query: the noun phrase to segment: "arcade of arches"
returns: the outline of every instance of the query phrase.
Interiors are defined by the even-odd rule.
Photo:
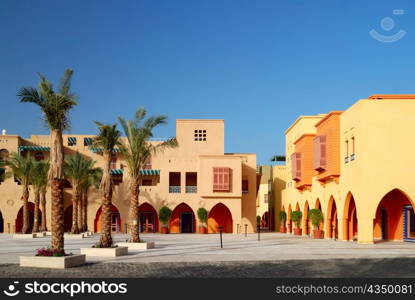
[[[415,241],[415,215],[412,201],[404,192],[398,189],[393,189],[382,197],[377,204],[375,217],[373,220],[373,242],[382,241]],[[339,239],[350,241],[359,241],[359,204],[356,200],[352,193],[348,193],[344,203],[343,211],[339,211],[339,202],[332,197],[330,197],[326,210],[327,211],[323,211],[324,220],[320,226],[320,230],[324,230],[324,238]],[[302,226],[303,230],[303,235],[310,235],[311,224],[308,215],[310,208],[309,203],[306,201],[302,210],[303,214]],[[287,211],[283,206],[283,210],[287,212],[287,220],[286,225],[288,234],[292,229],[291,212],[293,212],[289,203]],[[317,199],[314,208],[322,209],[319,199]],[[339,215],[344,215],[341,223],[339,219]],[[295,207],[298,209],[298,202]],[[360,212],[362,215],[366,212]]]

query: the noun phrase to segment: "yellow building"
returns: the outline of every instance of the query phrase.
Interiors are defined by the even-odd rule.
[[[415,162],[413,151],[415,144],[414,133],[415,95],[375,95],[358,101],[345,111],[337,111],[314,116],[301,116],[285,131],[286,145],[287,168],[283,177],[274,176],[274,182],[278,179],[286,182],[286,187],[282,191],[280,208],[288,213],[287,231],[292,232],[291,211],[302,210],[302,235],[308,235],[313,233],[308,217],[309,209],[319,208],[324,216],[324,222],[320,226],[326,238],[332,238],[369,243],[382,240],[415,241],[415,217],[414,213],[415,187],[413,177]]]
[[[166,150],[152,158],[141,172],[143,176],[140,189],[140,231],[145,232],[158,232],[159,228],[157,213],[162,206],[168,206],[173,211],[169,226],[172,233],[186,232],[196,232],[200,222],[195,213],[201,206],[208,210],[208,232],[216,232],[219,226],[223,226],[223,232],[237,233],[246,224],[249,233],[255,231],[256,167],[256,154],[246,154],[224,153],[224,120],[176,120],[176,137],[180,147]],[[129,205],[128,171],[120,153],[114,155],[111,167],[116,185],[113,193],[112,222],[112,231],[117,232],[125,232]],[[1,231],[8,233],[20,232],[22,224],[21,186],[11,178],[0,183],[0,207]],[[32,153],[38,159],[48,159],[50,143],[49,135],[34,135],[27,139],[14,135],[9,135],[4,132],[0,137],[0,159],[5,159],[11,152]],[[64,135],[65,156],[78,152],[96,161],[98,166],[104,165],[101,150],[91,147],[93,135],[76,135]],[[88,217],[89,230],[100,231],[101,201],[98,190],[94,190],[89,194]],[[64,190],[65,228],[69,232],[72,222],[71,188],[69,182]],[[47,223],[50,229],[50,204],[47,204]],[[31,212],[31,224],[33,224],[33,203],[29,205]],[[35,197],[31,190],[30,201]],[[156,140],[151,143],[161,143]]]

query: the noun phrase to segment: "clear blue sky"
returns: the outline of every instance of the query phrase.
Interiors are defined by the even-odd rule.
[[[300,115],[314,114],[346,109],[358,99],[377,93],[415,93],[415,1],[409,1],[306,0],[264,1],[220,0],[192,1],[172,0],[160,1],[91,1],[1,0],[0,5],[0,75],[1,107],[0,128],[5,128],[10,133],[24,136],[47,132],[40,121],[38,108],[32,105],[17,103],[16,92],[21,86],[37,86],[37,71],[56,83],[65,68],[69,67],[75,69],[73,88],[80,96],[79,105],[72,113],[72,133],[96,133],[92,120],[114,123],[118,115],[130,117],[138,106],[144,106],[151,114],[167,114],[171,122],[155,132],[158,137],[174,136],[175,118],[222,118],[226,121],[226,152],[257,152],[259,163],[267,163],[272,154],[284,154],[284,130]],[[402,29],[408,33],[396,43],[381,43],[368,35],[372,28],[385,35],[392,35]],[[381,20],[390,16],[395,22],[395,27],[387,31],[382,28]],[[404,15],[393,15],[393,9],[405,9]]]

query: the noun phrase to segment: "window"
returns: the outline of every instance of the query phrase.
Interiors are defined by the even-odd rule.
[[[326,136],[322,135],[314,137],[313,142],[313,168],[318,171],[324,171],[326,168],[327,161],[326,142]]]
[[[249,184],[248,180],[244,179],[246,180],[242,180],[242,193],[248,193],[248,188]]]
[[[347,139],[345,142],[346,143],[345,148],[346,146],[346,152],[345,163],[348,163],[349,161],[349,143]]]
[[[264,194],[264,203],[268,203],[268,194]]]
[[[170,172],[169,175],[169,193],[181,193],[181,173],[179,172]]]
[[[231,172],[230,168],[226,167],[214,167],[213,170],[213,191],[216,192],[230,192]]]
[[[194,141],[206,141],[207,139],[207,135],[206,130],[194,130]]]
[[[153,180],[151,179],[143,179],[142,182],[142,186],[152,186],[153,184]]]
[[[68,146],[76,146],[77,139],[75,138],[77,137],[68,137]]]
[[[91,146],[93,141],[93,139],[89,137],[85,137],[84,140],[84,146]]]
[[[354,160],[355,158],[355,139],[353,136],[351,139],[352,146],[351,144],[351,150],[350,161]]]
[[[291,165],[292,179],[296,181],[300,181],[301,179],[301,153],[297,152],[296,152],[291,155],[292,167]]]

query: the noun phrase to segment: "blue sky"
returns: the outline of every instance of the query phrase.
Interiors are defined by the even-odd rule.
[[[300,0],[270,1],[215,0],[197,1],[172,0],[160,1],[93,1],[1,0],[0,5],[0,73],[1,109],[0,126],[10,133],[24,136],[47,132],[39,119],[39,109],[33,105],[17,103],[16,92],[21,86],[37,86],[37,71],[56,83],[65,68],[69,67],[75,69],[73,88],[79,96],[79,104],[72,114],[72,133],[96,133],[92,120],[114,122],[119,115],[129,118],[138,106],[143,106],[152,114],[165,114],[169,116],[170,123],[154,132],[157,137],[166,137],[175,135],[175,118],[222,118],[226,121],[226,152],[253,152],[258,154],[258,163],[268,163],[272,154],[284,154],[284,131],[299,115],[315,114],[345,109],[359,99],[377,93],[415,93],[415,1]],[[407,35],[393,43],[382,43],[368,35],[373,28],[383,35],[391,36],[404,29]],[[394,28],[382,29],[381,20],[388,17],[395,21]],[[404,15],[393,15],[393,9],[404,9]]]

